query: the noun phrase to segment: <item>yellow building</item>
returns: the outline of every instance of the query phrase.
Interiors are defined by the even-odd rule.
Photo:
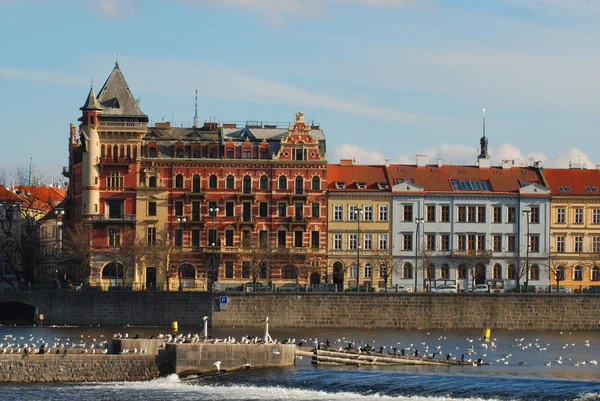
[[[600,171],[596,169],[586,169],[584,165],[577,163],[571,165],[570,169],[543,169],[543,175],[552,191],[551,206],[551,222],[550,226],[551,242],[549,265],[550,269],[550,279],[556,287],[557,276],[561,286],[568,287],[575,291],[581,291],[592,285],[600,285]]]
[[[384,166],[356,165],[350,160],[342,160],[340,164],[328,164],[328,171],[328,275],[338,291],[354,288],[358,284],[365,287],[384,288],[390,285],[393,269],[391,261],[391,214],[391,193]]]

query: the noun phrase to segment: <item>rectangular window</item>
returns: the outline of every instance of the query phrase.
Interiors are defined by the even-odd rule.
[[[243,230],[242,233],[242,246],[245,247],[250,247],[251,245],[251,231],[249,230]]]
[[[364,213],[363,217],[364,221],[373,221],[373,206],[371,205],[364,205],[363,207]]]
[[[363,235],[363,249],[366,250],[371,250],[372,248],[372,243],[373,235],[368,233]]]
[[[388,219],[388,206],[386,205],[379,205],[379,221],[387,221]]]
[[[441,207],[440,220],[442,222],[450,222],[450,206],[446,205],[442,205]]]
[[[178,227],[175,231],[175,247],[182,247],[183,241],[183,229],[182,227]]]
[[[450,236],[447,234],[441,234],[440,237],[440,250],[443,251],[449,251],[450,249]]]
[[[113,247],[117,247],[120,246],[120,240],[121,238],[120,229],[116,228],[109,228],[108,232],[109,234],[109,239],[108,237],[109,242],[109,246]]]
[[[427,205],[426,208],[426,221],[429,222],[435,222],[436,220],[436,206],[434,205]]]
[[[507,210],[507,222],[510,223],[515,223],[516,221],[516,207],[508,207]]]
[[[556,239],[556,252],[565,252],[565,237],[563,236],[557,236]]]
[[[343,219],[343,205],[334,205],[334,213],[333,220],[338,221],[344,220]]]
[[[457,237],[457,249],[461,251],[467,250],[466,249],[466,235],[464,234],[458,234]]]
[[[595,253],[600,253],[600,236],[593,236],[592,239],[592,252]]]
[[[195,229],[191,231],[192,239],[192,247],[199,247],[200,245],[200,230],[196,229]]]
[[[264,217],[262,218],[268,217],[268,206],[269,206],[268,202],[259,202],[259,217]]]
[[[107,187],[112,188],[122,188],[124,185],[123,176],[121,176],[119,172],[115,171],[111,172],[111,175],[106,178]]]
[[[157,214],[157,202],[148,202],[148,208],[147,215],[150,216],[156,216]]]
[[[530,223],[539,223],[540,221],[540,208],[537,206],[530,208]]]
[[[225,213],[226,217],[233,217],[234,215],[234,207],[235,203],[230,201],[226,201],[228,202],[225,202]]]
[[[507,248],[508,252],[515,252],[516,250],[516,236],[512,235],[508,235],[507,238]]]
[[[286,235],[287,231],[283,230],[279,230],[277,233],[278,243],[278,247],[286,247]]]
[[[462,264],[458,266],[457,271],[457,279],[463,279],[467,278],[467,267],[464,265]]]
[[[242,278],[250,278],[251,268],[251,263],[246,261],[242,263]]]
[[[108,209],[108,218],[113,219],[123,219],[124,217],[124,200],[116,199],[108,199],[110,200],[106,200],[106,206]]]
[[[407,234],[403,234],[403,246],[402,250],[406,250],[405,251],[414,249],[413,248],[413,242],[412,238],[413,238],[412,234],[408,233]]]
[[[351,221],[356,221],[358,217],[358,212],[357,214],[358,206],[356,205],[349,205],[348,210],[348,220]]]
[[[184,204],[183,201],[176,201],[174,202],[175,212],[175,216],[183,216],[183,208]]]
[[[317,218],[321,217],[320,216],[320,204],[321,203],[315,202],[313,203],[312,204],[311,211],[312,217]]]
[[[478,207],[477,208],[477,222],[482,223],[486,221],[486,209],[484,206],[480,206]]]
[[[486,238],[485,234],[481,234],[477,236],[477,251],[485,251],[485,246]]]
[[[592,223],[595,224],[600,224],[600,209],[593,209],[592,212],[592,218],[593,216]]]
[[[539,236],[537,235],[530,235],[530,242],[529,240],[530,246],[530,252],[535,253],[539,252]]]
[[[559,208],[555,209],[557,210],[556,222],[560,224],[562,224],[566,223],[566,209],[564,208]]]
[[[225,246],[232,247],[230,246],[234,246],[234,231],[232,230],[225,230]]]
[[[502,235],[493,235],[493,251],[496,252],[502,252]]]
[[[434,234],[426,234],[426,240],[425,242],[426,250],[430,251],[434,251],[435,249],[436,235]]]
[[[268,231],[266,230],[260,230],[259,233],[259,246],[262,248],[266,248],[268,245]]]
[[[296,202],[294,205],[294,216],[297,222],[303,219],[303,213],[304,203],[302,202]]]
[[[476,222],[477,220],[477,207],[471,206],[470,205],[467,209],[467,211],[468,217],[467,215],[468,222]]]
[[[147,230],[147,245],[151,246],[156,245],[156,227],[148,227]]]
[[[260,151],[260,158],[263,159],[267,159],[268,157],[268,149],[266,148],[261,148]]]
[[[230,159],[233,159],[234,157],[234,149],[232,148],[228,148],[226,151],[226,157]]]
[[[342,250],[342,234],[336,233],[337,234],[333,234],[333,249],[336,250]]]
[[[278,216],[281,217],[286,217],[287,215],[287,202],[278,202]]]
[[[215,229],[209,229],[208,232],[208,241],[207,245],[209,246],[218,245],[217,238],[217,230]]]
[[[379,250],[387,250],[388,248],[388,234],[379,234]]]
[[[403,205],[403,221],[413,221],[413,206],[411,205]]]
[[[295,231],[294,234],[294,246],[297,247],[303,247],[303,236],[304,232],[302,231]]]
[[[356,250],[357,248],[357,234],[349,234],[348,237],[349,241],[348,242],[348,249],[351,250]]]
[[[494,206],[493,208],[493,212],[492,223],[501,223],[502,221],[502,206]]]
[[[311,234],[311,248],[319,248],[320,246],[320,231],[312,231]]]
[[[476,242],[477,236],[473,234],[469,234],[468,236],[467,234],[467,249],[470,250],[475,250],[476,248]]]
[[[251,158],[251,150],[249,149],[243,149],[243,158],[247,159]]]
[[[459,206],[457,209],[457,221],[460,222],[466,222],[467,220],[467,208],[464,206]]]
[[[583,224],[583,208],[575,208],[575,224]]]
[[[234,277],[234,263],[231,261],[226,261],[225,264],[225,278],[229,279],[233,279]]]
[[[200,205],[201,205],[199,201],[193,201],[192,204],[192,221],[200,221]]]
[[[583,237],[581,236],[575,236],[574,239],[574,251],[577,252],[583,252]]]

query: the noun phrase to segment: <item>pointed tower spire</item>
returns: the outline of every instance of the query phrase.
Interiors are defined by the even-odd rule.
[[[481,111],[483,111],[483,135],[480,140],[480,153],[479,158],[489,158],[488,149],[488,140],[485,134],[485,108]]]
[[[90,90],[87,98],[85,104],[79,109],[83,111],[90,110],[102,110],[102,108],[99,103],[94,92],[93,87],[90,87]]]

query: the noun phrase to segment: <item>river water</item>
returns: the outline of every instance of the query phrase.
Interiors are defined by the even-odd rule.
[[[600,356],[600,334],[595,332],[493,332],[489,344],[481,340],[481,332],[417,331],[393,330],[278,330],[271,328],[271,336],[280,340],[291,337],[310,346],[317,337],[320,342],[329,341],[332,347],[345,346],[349,340],[364,347],[368,343],[377,349],[383,345],[388,353],[393,347],[411,354],[417,349],[420,355],[435,353],[444,359],[449,352],[452,357],[475,360],[481,358],[490,365],[479,366],[407,367],[351,367],[313,366],[308,358],[298,359],[295,367],[284,369],[252,369],[240,371],[215,373],[182,379],[174,375],[147,382],[124,383],[52,384],[0,384],[0,400],[124,400],[273,400],[341,400],[345,401],[398,400],[600,400],[600,367],[596,364]],[[165,328],[109,327],[0,327],[0,343],[31,343],[46,342],[99,344],[111,338],[115,332],[144,336],[168,332]],[[211,332],[215,337],[261,335],[261,329],[219,329]],[[182,333],[197,333],[199,328],[180,328]]]

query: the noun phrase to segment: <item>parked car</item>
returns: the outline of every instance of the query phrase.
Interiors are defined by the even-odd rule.
[[[344,292],[373,292],[375,291],[374,287],[369,286],[368,288],[364,285],[360,285],[351,288],[347,288]]]
[[[470,290],[472,291],[470,292],[477,293],[490,293],[488,285],[484,284],[478,284]]]
[[[572,292],[570,288],[568,287],[563,286],[555,287],[557,286],[553,286],[551,287],[547,287],[545,291],[545,293],[570,293]]]
[[[505,292],[512,293],[536,293],[539,291],[538,290],[535,286],[531,285],[528,286],[522,285],[519,288],[515,287],[511,288]]]
[[[430,292],[439,293],[457,293],[458,289],[457,285],[448,284],[444,284],[437,287],[432,288]]]
[[[260,282],[259,282],[254,283],[250,282],[245,284],[245,291],[248,292],[267,292],[271,290],[270,287],[266,286]]]
[[[306,288],[305,287],[304,285],[295,283],[288,283],[276,288],[277,291],[282,292],[304,292]]]
[[[381,292],[391,292],[404,293],[413,292],[412,287],[407,286],[403,285],[397,285],[390,287],[381,289]]]
[[[318,284],[315,284],[311,285],[308,289],[309,292],[332,292],[336,291],[336,287],[335,284],[327,283],[322,283]]]
[[[600,294],[600,286],[596,285],[595,286],[591,286],[584,288],[582,292],[585,293],[591,293]]]

